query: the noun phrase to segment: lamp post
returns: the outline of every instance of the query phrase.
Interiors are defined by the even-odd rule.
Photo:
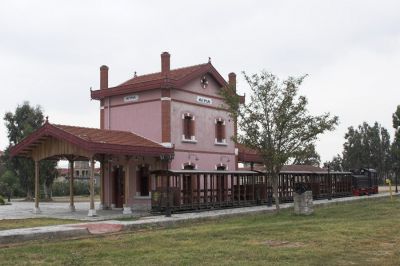
[[[395,168],[395,192],[398,193],[398,179],[399,167],[398,163],[396,163]]]
[[[328,177],[329,191],[328,200],[331,200],[332,198],[332,181],[330,175],[330,162],[328,165]]]

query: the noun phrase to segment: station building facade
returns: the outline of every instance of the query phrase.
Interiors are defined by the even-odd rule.
[[[239,158],[246,160],[246,150],[240,152],[231,138],[236,134],[236,125],[225,108],[223,99],[220,94],[220,89],[227,88],[236,91],[236,75],[230,72],[227,82],[215,69],[210,60],[206,63],[182,68],[171,69],[170,54],[165,52],[161,54],[161,64],[160,71],[144,75],[138,75],[116,86],[110,86],[108,82],[109,68],[104,65],[100,67],[100,86],[98,90],[91,90],[91,98],[100,102],[100,128],[96,129],[51,124],[47,121],[40,129],[16,145],[12,150],[12,155],[30,157],[38,164],[39,160],[51,159],[55,160],[66,159],[70,161],[70,182],[73,184],[74,162],[85,160],[91,162],[93,174],[95,161],[100,162],[101,208],[123,208],[123,213],[130,213],[132,209],[149,209],[151,202],[151,191],[156,188],[155,182],[151,180],[150,173],[154,170],[167,170],[232,171],[237,170]],[[90,208],[89,215],[95,215],[94,202]],[[74,210],[73,191],[71,191],[71,210]],[[37,201],[35,211],[40,212]],[[244,103],[244,96],[240,99]]]

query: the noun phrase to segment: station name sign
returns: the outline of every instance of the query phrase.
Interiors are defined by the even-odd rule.
[[[124,102],[134,102],[139,100],[139,95],[128,95],[130,96],[125,96],[124,98]]]
[[[197,102],[198,102],[202,104],[207,104],[211,105],[212,103],[212,99],[200,96],[197,96]]]

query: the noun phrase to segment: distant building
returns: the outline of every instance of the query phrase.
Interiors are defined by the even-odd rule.
[[[83,181],[84,181],[88,182],[90,179],[91,169],[88,161],[77,161],[75,162],[74,163],[74,180]],[[58,175],[55,181],[56,182],[61,182],[68,181],[69,179],[69,169],[67,168],[58,168],[57,171],[58,171]],[[95,178],[95,184],[99,184],[100,174],[100,168],[95,168],[94,176]]]

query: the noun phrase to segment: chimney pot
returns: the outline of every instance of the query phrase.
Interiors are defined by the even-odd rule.
[[[107,89],[108,87],[108,70],[109,70],[108,66],[104,65],[103,64],[100,68],[100,89]]]
[[[161,70],[162,74],[167,75],[170,70],[170,54],[167,52],[163,52],[161,55]]]
[[[236,74],[234,72],[230,72],[228,76],[229,78],[228,82],[230,87],[236,92]]]

